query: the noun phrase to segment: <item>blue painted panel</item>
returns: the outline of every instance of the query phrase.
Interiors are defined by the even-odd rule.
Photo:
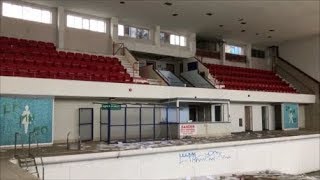
[[[294,129],[298,128],[298,117],[299,119],[298,112],[298,104],[290,103],[285,103],[282,105],[283,117],[283,129]]]
[[[53,98],[32,98],[10,97],[0,97],[0,146],[5,145],[14,145],[14,136],[16,132],[20,133],[22,137],[18,142],[19,143],[23,142],[24,144],[28,143],[29,132],[35,132],[39,143],[52,143],[52,108]],[[34,139],[32,142],[34,143]]]

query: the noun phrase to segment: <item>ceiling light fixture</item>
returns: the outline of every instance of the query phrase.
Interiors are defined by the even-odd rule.
[[[164,5],[168,6],[172,6],[172,3],[170,2],[165,2]]]
[[[172,16],[179,16],[177,15],[179,14],[176,13],[172,14]]]
[[[208,16],[212,16],[213,14],[209,12],[205,14]]]

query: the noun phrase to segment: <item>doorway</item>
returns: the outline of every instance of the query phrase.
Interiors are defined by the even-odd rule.
[[[245,106],[245,130],[247,131],[251,131],[253,130],[252,123],[252,106]]]
[[[89,141],[93,140],[93,108],[79,108],[79,136],[81,141]]]
[[[146,64],[147,66],[151,65],[153,69],[156,69],[156,62],[152,61],[147,61]]]
[[[197,122],[198,120],[198,111],[197,106],[189,106],[189,119],[193,121],[191,122]]]
[[[275,110],[275,130],[282,130],[282,116],[281,105],[276,105],[274,106]]]
[[[262,106],[261,113],[262,111],[262,130],[269,130],[269,107],[267,106]]]

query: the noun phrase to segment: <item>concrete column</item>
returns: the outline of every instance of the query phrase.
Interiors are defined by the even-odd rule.
[[[246,59],[246,66],[249,68],[253,67],[252,66],[252,61],[250,60],[252,60],[251,56],[251,52],[252,46],[251,44],[247,44],[246,47],[245,51]]]
[[[224,65],[226,60],[225,52],[225,48],[226,44],[224,43],[220,45],[220,54],[221,64]]]
[[[154,43],[154,44],[156,47],[160,47],[161,42],[160,41],[160,26],[158,25],[156,26],[155,26],[153,35],[153,39],[152,39]]]
[[[197,49],[196,44],[196,35],[197,34],[193,33],[191,34],[190,35],[188,39],[187,37],[187,45],[189,45],[190,52],[191,52],[194,57],[196,54],[196,47]]]
[[[65,36],[66,19],[66,15],[64,9],[64,7],[59,6],[57,9],[57,47],[60,49],[64,49],[65,45],[64,39],[65,41],[64,34]]]
[[[112,17],[110,23],[110,35],[112,39],[114,42],[118,42],[119,38],[118,37],[118,23],[119,25],[118,18],[116,17]]]

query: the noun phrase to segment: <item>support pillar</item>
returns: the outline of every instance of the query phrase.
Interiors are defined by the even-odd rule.
[[[245,49],[246,61],[246,67],[251,68],[252,68],[252,59],[251,55],[252,45],[251,44],[247,44]]]
[[[226,44],[224,43],[223,42],[220,46],[220,55],[221,63],[222,65],[226,64],[225,61],[226,61],[225,48]]]
[[[161,46],[160,37],[160,26],[156,25],[158,26],[155,26],[153,36],[153,40],[154,44],[156,47],[160,47]]]
[[[66,21],[66,17],[64,7],[59,6],[57,9],[57,41],[56,46],[60,49],[64,49],[65,47],[65,41],[64,43],[65,37],[64,39],[65,33]]]
[[[112,17],[110,23],[110,35],[112,39],[114,42],[118,42],[119,38],[118,40],[118,23],[119,25],[118,18],[116,17]]]

